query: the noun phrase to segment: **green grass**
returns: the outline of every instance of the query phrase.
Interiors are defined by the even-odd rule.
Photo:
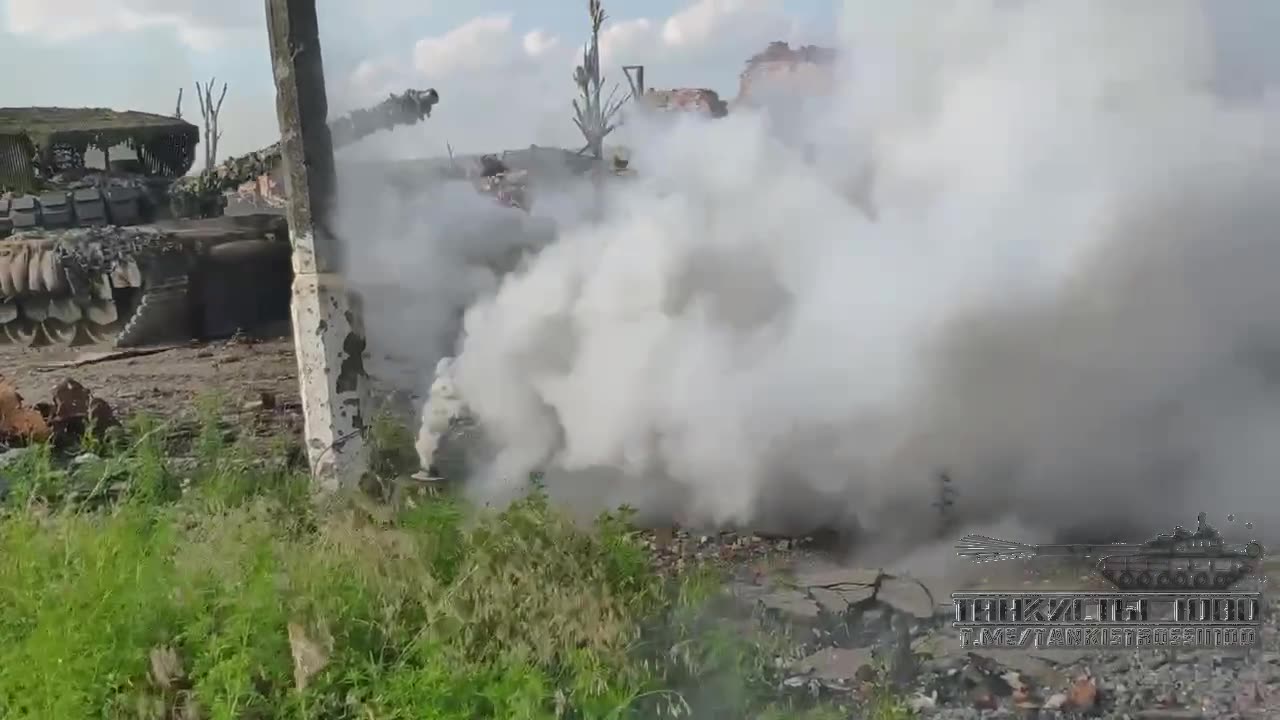
[[[722,602],[718,575],[698,568],[673,581],[659,577],[625,513],[604,515],[589,529],[561,517],[538,492],[500,513],[479,513],[450,498],[403,499],[379,512],[340,498],[318,503],[280,441],[229,442],[209,406],[196,432],[180,437],[171,427],[142,418],[120,433],[85,444],[97,458],[71,466],[47,448],[35,448],[3,471],[12,486],[0,523],[0,718],[68,718],[326,718],[428,720],[693,717],[702,718],[849,718],[850,711],[780,695],[774,658],[784,654],[788,638],[757,633]],[[409,436],[386,424],[376,426],[374,467],[389,475],[410,460],[403,445]],[[899,718],[900,707],[891,702],[858,717]],[[300,675],[294,651],[310,654]]]

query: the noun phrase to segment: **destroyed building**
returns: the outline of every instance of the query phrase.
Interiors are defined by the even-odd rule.
[[[835,91],[838,53],[835,49],[809,45],[793,48],[787,42],[773,42],[763,51],[751,57],[740,75],[738,95],[733,104],[737,106],[750,107],[770,104],[775,99],[793,100],[797,98],[819,97],[831,94]]]
[[[662,90],[649,89],[640,96],[641,106],[647,109],[664,112],[686,112],[704,115],[713,118],[720,118],[728,114],[728,103],[722,100],[716,91],[703,88],[678,88]]]

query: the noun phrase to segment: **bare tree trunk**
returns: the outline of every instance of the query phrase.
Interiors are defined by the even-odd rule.
[[[184,88],[180,87],[177,96],[174,114],[175,118],[182,119],[182,104]]]
[[[203,121],[205,137],[205,168],[211,168],[216,165],[217,147],[222,134],[219,125],[220,111],[227,92],[228,86],[225,82],[215,104],[212,94],[212,88],[216,79],[211,78],[203,87],[197,82],[197,96]]]
[[[574,121],[587,143],[584,149],[597,159],[603,159],[603,147],[605,138],[615,129],[614,117],[631,95],[617,98],[618,87],[616,83],[608,97],[602,98],[604,80],[600,71],[599,37],[600,31],[607,17],[600,0],[588,0],[588,9],[591,25],[591,38],[584,47],[582,64],[575,69],[574,80],[579,89],[580,99],[573,101]]]

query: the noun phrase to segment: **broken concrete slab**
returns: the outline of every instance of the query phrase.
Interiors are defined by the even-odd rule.
[[[935,598],[925,585],[919,581],[908,577],[886,575],[881,581],[876,595],[876,599],[892,607],[899,612],[909,615],[917,619],[925,620],[933,618],[937,607]]]
[[[807,590],[809,595],[824,611],[834,615],[841,615],[849,611],[851,604],[846,595],[838,591],[825,588],[812,588]]]
[[[796,670],[826,683],[837,682],[850,682],[862,679],[871,668],[875,658],[868,648],[826,648],[810,655],[799,661],[796,666]]]
[[[795,622],[811,622],[819,618],[821,614],[821,608],[816,601],[799,591],[785,590],[778,590],[763,595],[758,598],[759,603],[768,613],[776,615],[780,619]]]
[[[852,568],[814,568],[798,572],[794,578],[794,584],[801,587],[812,588],[818,587],[847,592],[855,592],[865,588],[873,591],[884,574],[880,569]]]
[[[795,587],[805,591],[830,612],[841,612],[851,607],[863,607],[878,602],[891,607],[897,612],[922,620],[933,619],[937,609],[935,597],[922,582],[911,577],[888,574],[879,569],[857,568],[815,568],[798,573],[792,582]]]

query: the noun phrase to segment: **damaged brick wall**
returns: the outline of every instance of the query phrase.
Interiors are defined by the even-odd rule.
[[[809,45],[793,48],[786,42],[773,42],[762,52],[749,59],[740,77],[738,97],[734,101],[735,105],[749,105],[761,103],[768,97],[789,96],[818,96],[833,93],[836,83],[837,53],[835,49]]]
[[[666,112],[689,112],[702,114],[715,118],[724,117],[728,112],[728,106],[714,90],[702,88],[678,88],[665,90],[648,90],[643,97],[643,104],[648,109]]]
[[[242,203],[256,207],[284,208],[287,201],[287,196],[285,192],[282,173],[277,168],[268,173],[264,174],[243,183],[235,189],[235,199]]]

